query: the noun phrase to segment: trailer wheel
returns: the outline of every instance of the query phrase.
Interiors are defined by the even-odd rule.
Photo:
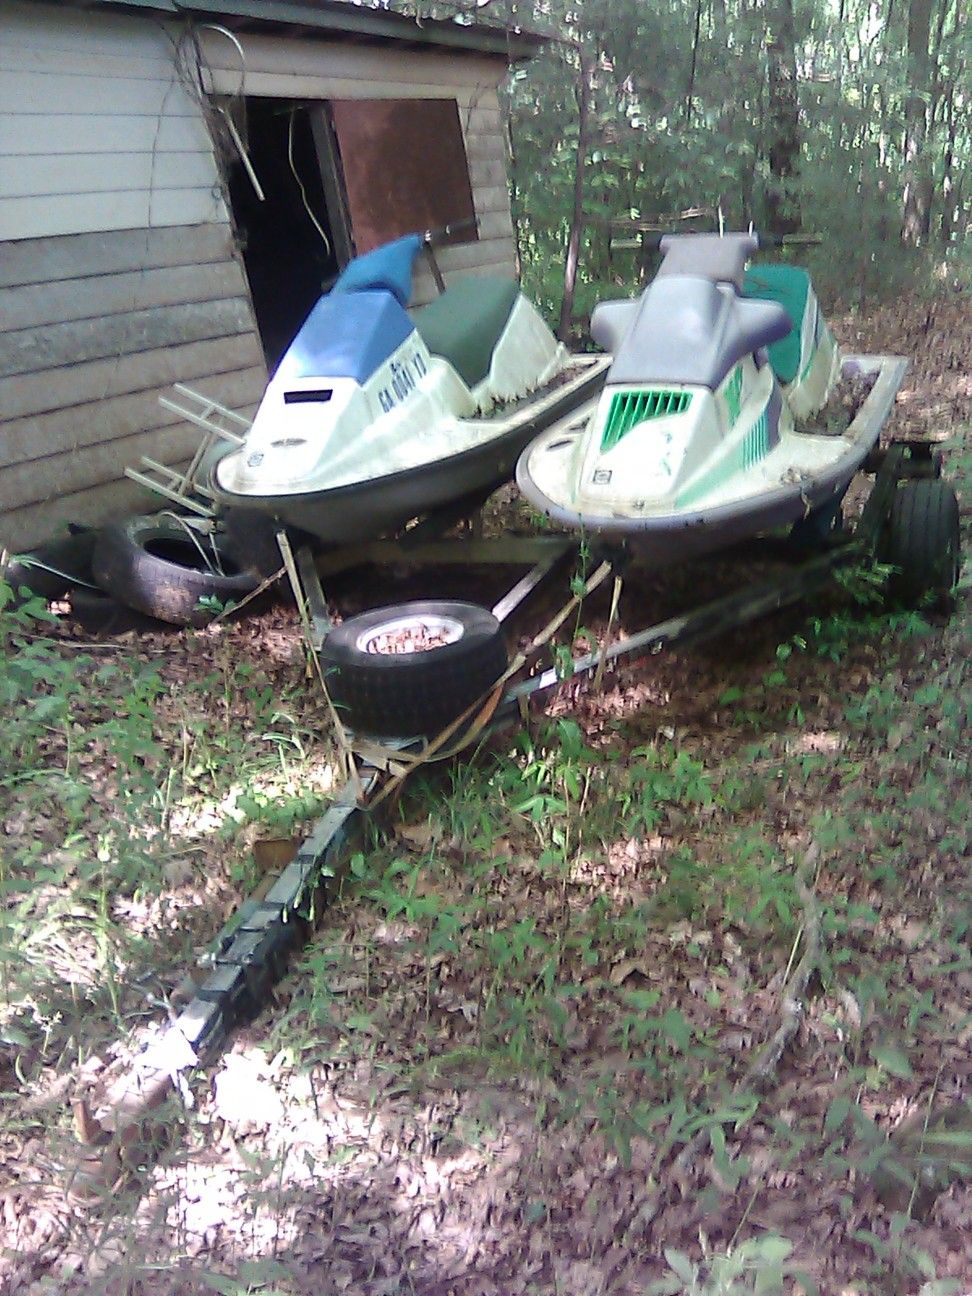
[[[320,652],[330,696],[343,721],[354,731],[393,736],[436,735],[498,681],[509,662],[500,624],[490,611],[470,603],[450,601],[418,601],[376,609],[348,619],[329,633]]]
[[[896,568],[889,586],[892,596],[904,603],[915,603],[930,595],[940,601],[946,600],[957,580],[960,560],[960,534],[958,501],[953,488],[945,481],[930,478],[904,481],[896,490],[880,553],[881,559]]]
[[[199,534],[176,516],[162,514],[136,517],[103,528],[96,541],[92,565],[95,578],[105,591],[129,607],[171,624],[201,626],[213,619],[214,609],[204,605],[208,599],[222,605],[240,601],[260,584],[259,577],[235,559],[233,551],[217,532],[212,535]]]

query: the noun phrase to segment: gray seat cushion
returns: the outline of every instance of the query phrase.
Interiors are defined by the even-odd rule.
[[[590,329],[593,342],[609,354],[616,354],[626,334],[636,318],[640,304],[640,299],[632,300],[617,300],[599,303],[591,314]]]

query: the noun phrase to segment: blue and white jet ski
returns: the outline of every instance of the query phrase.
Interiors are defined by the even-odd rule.
[[[218,460],[210,484],[221,506],[256,508],[330,543],[352,543],[395,531],[411,519],[509,480],[521,450],[537,433],[598,391],[609,363],[602,357],[570,357],[512,279],[472,275],[455,282],[430,304],[409,314],[413,266],[426,238],[412,234],[351,261],[330,291],[313,309],[273,374],[243,445]]]
[[[665,236],[659,244],[665,257],[655,278],[638,300],[601,303],[592,314],[591,334],[613,359],[602,393],[540,434],[518,460],[517,483],[528,500],[558,524],[626,542],[657,564],[678,561],[814,515],[826,526],[835,515],[846,487],[879,435],[905,368],[899,357],[841,357],[803,269],[785,265],[745,267],[760,245],[757,234],[738,234]],[[871,371],[877,380],[857,416],[837,435],[814,430],[807,422],[824,406],[842,369]]]

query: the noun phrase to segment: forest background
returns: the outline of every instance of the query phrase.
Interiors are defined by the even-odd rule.
[[[508,94],[513,209],[525,286],[563,330],[586,318],[597,299],[642,275],[649,261],[637,243],[655,229],[716,229],[720,212],[727,228],[818,235],[820,243],[798,249],[824,302],[853,305],[918,282],[931,291],[943,279],[968,281],[972,264],[967,238],[972,217],[972,113],[972,8],[963,0],[568,0],[489,0],[475,7],[475,18],[557,33],[541,57],[515,71]]]

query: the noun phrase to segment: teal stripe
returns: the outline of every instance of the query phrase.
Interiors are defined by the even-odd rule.
[[[768,410],[765,408],[730,454],[723,459],[693,485],[676,498],[676,507],[681,507],[695,502],[723,484],[738,471],[750,469],[769,452],[769,433]]]

